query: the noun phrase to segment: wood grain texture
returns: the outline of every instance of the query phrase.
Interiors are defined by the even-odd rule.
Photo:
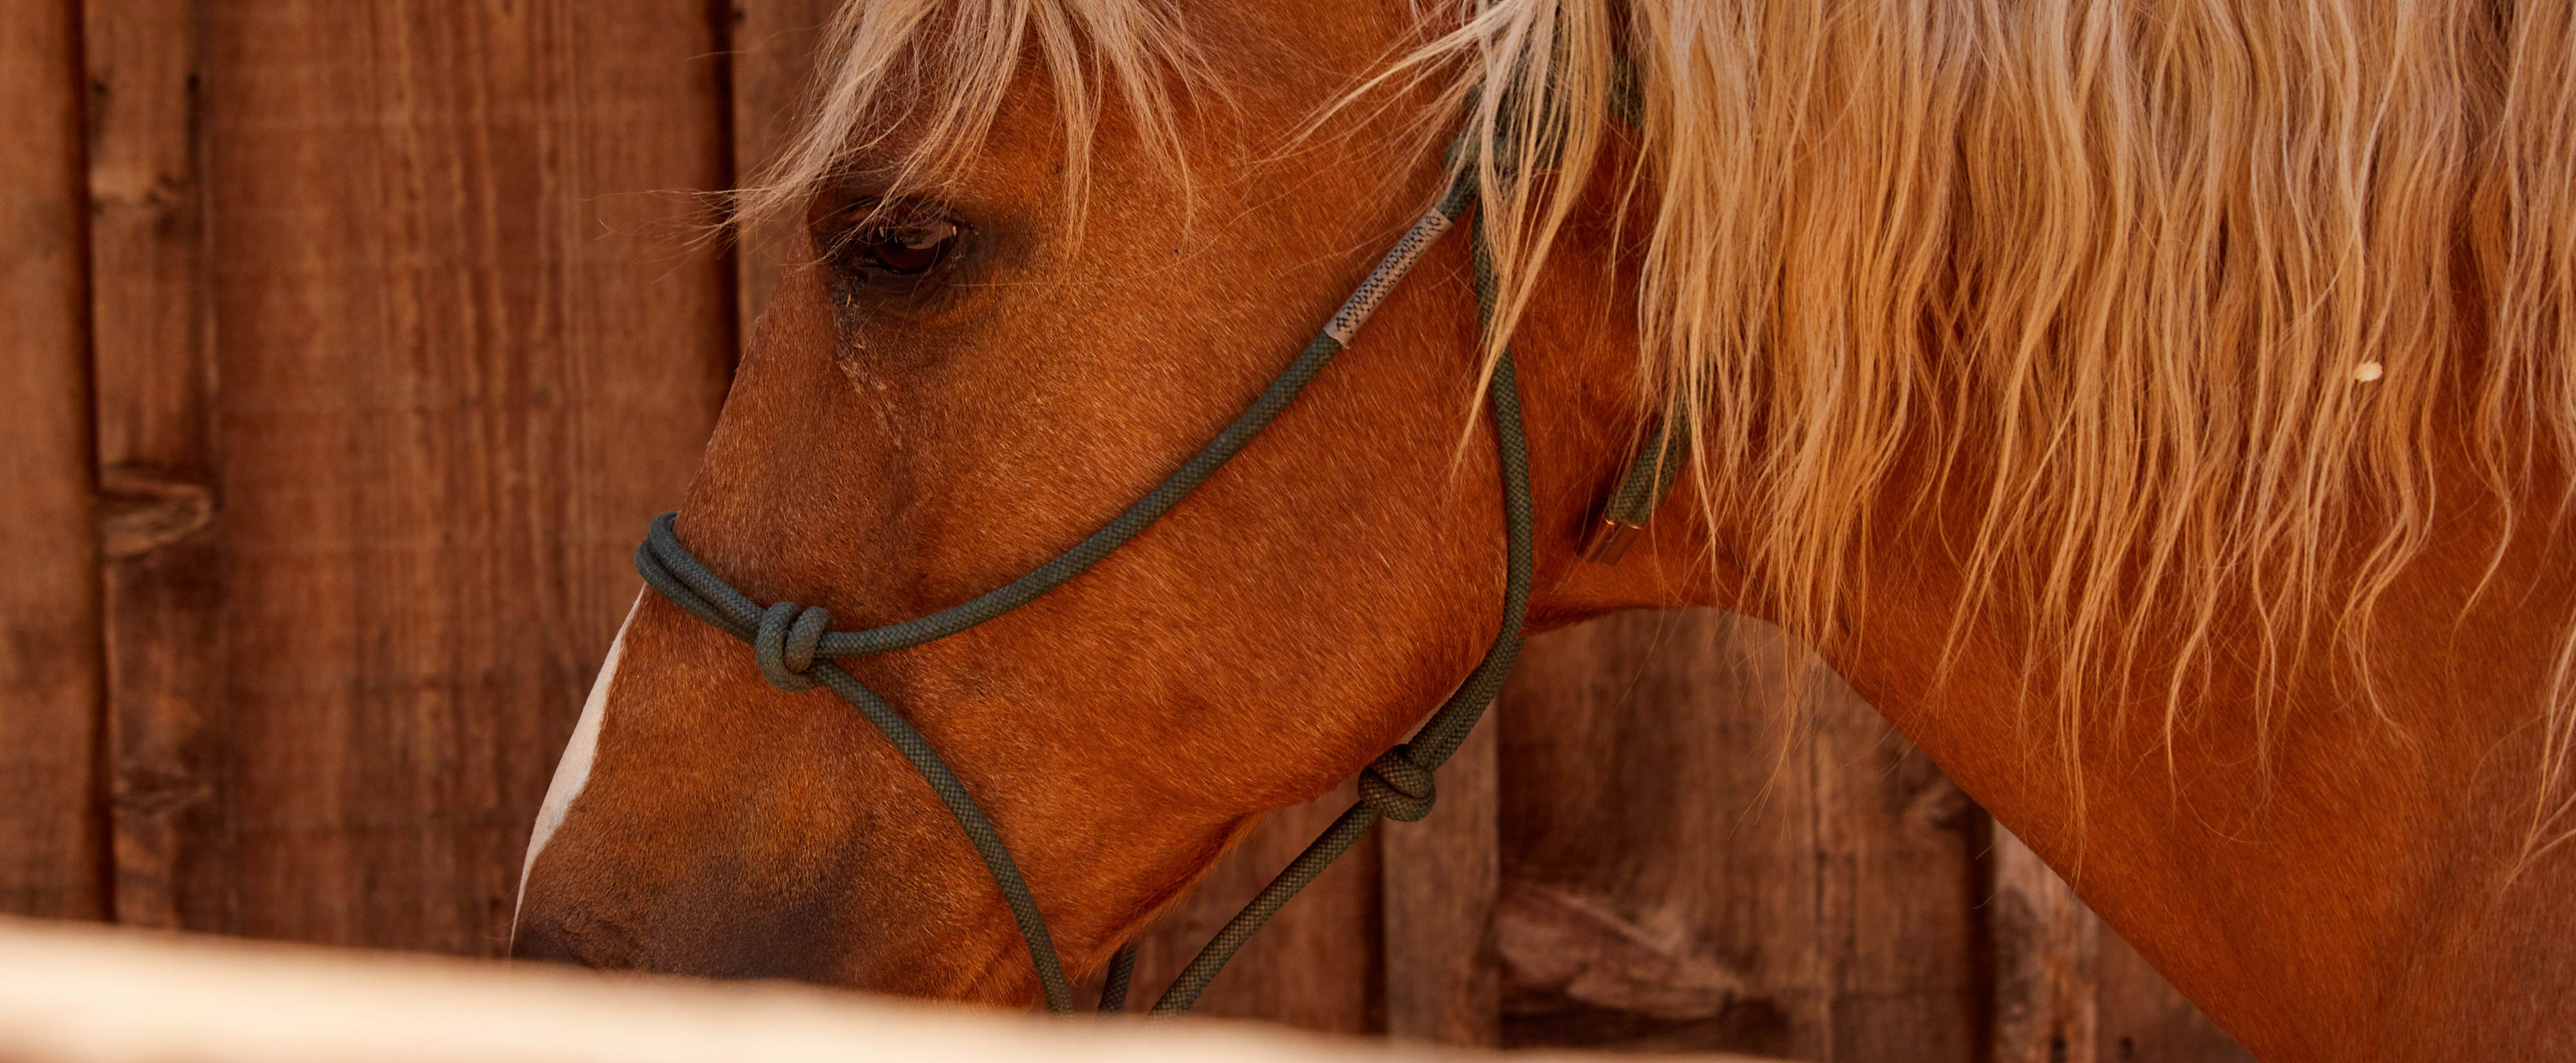
[[[2016,838],[1997,825],[1988,861],[1994,891],[1984,907],[1991,942],[1993,989],[1992,1059],[1997,1063],[2251,1063],[2251,1058],[2086,907],[2071,887]]]
[[[234,847],[236,805],[216,389],[206,272],[206,192],[202,176],[201,6],[189,0],[90,0],[86,7],[95,379],[97,474],[100,490],[116,919],[134,925],[230,932],[239,926],[239,879]]]
[[[2096,963],[2096,1059],[2102,1063],[2253,1063],[2253,1057],[2163,978],[2135,949],[2106,927],[2100,932]],[[2085,916],[2097,920],[2087,908]]]
[[[1532,640],[1500,708],[1502,890],[1495,933],[1504,973],[1502,1032],[1505,1044],[1731,1050],[1815,1060],[1970,1060],[1978,1051],[1976,932],[1971,913],[1973,806],[1839,682],[1820,669],[1806,676],[1813,726],[1784,746],[1782,705],[1797,671],[1816,667],[1768,626],[1706,610],[1618,615]]]
[[[807,110],[824,25],[840,5],[834,0],[734,0],[730,3],[732,78],[732,151],[739,183],[754,180],[780,151]],[[737,296],[740,318],[747,325],[757,321],[791,251],[795,218],[744,227],[736,233]]]
[[[308,1],[210,6],[205,49],[214,296],[220,366],[243,932],[257,936],[481,954],[502,951],[526,832],[589,680],[638,585],[628,560],[648,516],[675,503],[711,425],[734,337],[729,310],[734,283],[712,256],[689,254],[690,199],[654,193],[725,185],[718,13],[700,0],[540,0],[470,3]]]
[[[1261,1019],[1316,1030],[1345,1033],[1374,1033],[1384,1029],[1378,973],[1380,906],[1379,833],[1373,832],[1322,874],[1268,923],[1207,988],[1193,1015]],[[1142,934],[1130,1011],[1148,1007],[1200,948],[1356,798],[1355,783],[1347,782],[1322,799],[1271,815],[1218,864],[1192,893]]]
[[[1977,917],[1978,852],[1989,818],[1926,757],[1820,663],[1805,663],[1813,687],[1805,694],[1814,736],[1805,756],[1817,790],[1816,858],[1820,871],[1818,950],[1826,958],[1833,995],[1831,1040],[1825,1058],[1852,1060],[1975,1058],[1982,1050],[1981,982],[1973,961],[1982,936]],[[1783,654],[1777,629],[1740,621],[1737,637],[1746,654],[1777,661]]]
[[[1437,773],[1437,804],[1430,816],[1418,823],[1381,825],[1384,1013],[1391,1036],[1458,1045],[1493,1046],[1500,1042],[1500,975],[1491,932],[1500,888],[1496,733],[1502,725],[1489,716]]]
[[[1994,826],[1989,861],[1992,894],[1985,908],[1991,944],[1994,982],[1991,1059],[1996,1063],[2101,1063],[2097,1054],[2099,1017],[2096,990],[2101,939],[2113,936],[2083,906],[2070,887],[2017,838],[1999,824]]]
[[[103,811],[95,799],[101,674],[89,438],[79,18],[75,2],[20,0],[0,9],[0,174],[0,360],[0,558],[0,702],[0,912],[63,918],[95,918],[107,914],[103,869]]]

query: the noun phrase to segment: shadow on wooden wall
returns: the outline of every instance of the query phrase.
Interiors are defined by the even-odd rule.
[[[1443,772],[1441,805],[1427,821],[1380,828],[1375,868],[1338,869],[1275,923],[1282,936],[1259,944],[1209,991],[1203,1010],[1337,1029],[1506,1046],[1734,1051],[1820,1061],[1996,1061],[2000,1063],[2225,1063],[2249,1058],[2083,907],[2068,888],[1835,677],[1769,625],[1713,610],[1620,614],[1534,638],[1488,725]],[[1339,807],[1340,794],[1271,823],[1151,939],[1146,973],[1168,972]],[[1783,735],[1792,694],[1806,698],[1803,729]],[[1361,951],[1374,927],[1378,956]],[[1350,992],[1375,980],[1380,996]]]

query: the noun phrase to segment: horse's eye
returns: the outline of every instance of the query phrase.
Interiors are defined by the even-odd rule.
[[[945,219],[874,216],[851,217],[846,214],[835,220],[843,225],[827,226],[822,234],[830,258],[839,266],[866,279],[899,280],[923,277],[950,257],[961,236],[958,225]]]
[[[876,268],[897,275],[918,275],[937,265],[957,240],[957,227],[943,220],[878,226],[864,233],[859,246],[865,267]]]

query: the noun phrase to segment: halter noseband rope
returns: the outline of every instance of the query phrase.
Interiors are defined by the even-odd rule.
[[[990,871],[1033,959],[1048,1009],[1071,1013],[1072,990],[1039,907],[998,832],[941,757],[899,712],[835,663],[841,658],[888,652],[955,634],[1011,611],[1076,577],[1159,519],[1257,436],[1350,341],[1384,297],[1431,245],[1474,206],[1479,183],[1462,138],[1458,171],[1445,195],[1408,230],[1304,350],[1235,421],[1148,494],[1072,549],[991,593],[928,616],[872,630],[834,631],[827,611],[788,601],[760,607],[706,568],[678,541],[670,512],[653,520],[635,562],[647,583],[686,611],[736,638],[750,642],[763,677],[784,691],[829,688],[879,730],[924,778]],[[1381,818],[1416,821],[1430,813],[1436,796],[1432,772],[1455,752],[1497,693],[1519,650],[1533,573],[1531,504],[1523,427],[1509,346],[1504,347],[1487,385],[1501,467],[1507,546],[1507,579],[1499,632],[1477,667],[1410,739],[1376,758],[1359,777],[1360,798],[1205,945],[1151,1009],[1159,1015],[1184,1012],[1253,933]],[[1641,524],[1671,482],[1671,433],[1658,427],[1658,444],[1632,464],[1604,518]],[[1493,267],[1479,223],[1471,228],[1471,254],[1480,323],[1490,331],[1496,304]],[[1100,1011],[1122,1011],[1136,958],[1132,941],[1111,959]]]

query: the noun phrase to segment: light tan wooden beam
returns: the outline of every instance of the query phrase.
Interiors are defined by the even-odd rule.
[[[19,1063],[235,1063],[511,1061],[515,1063],[934,1060],[940,1063],[1113,1060],[1123,1063],[1498,1060],[1497,1054],[1302,1034],[1264,1025],[1201,1020],[1159,1022],[1138,1018],[1061,1020],[960,1007],[914,1005],[784,984],[704,983],[396,954],[350,952],[60,924],[0,920],[0,1058]],[[1608,1058],[1563,1052],[1510,1056],[1530,1063]],[[1707,1063],[1758,1063],[1743,1056],[1663,1057]]]

